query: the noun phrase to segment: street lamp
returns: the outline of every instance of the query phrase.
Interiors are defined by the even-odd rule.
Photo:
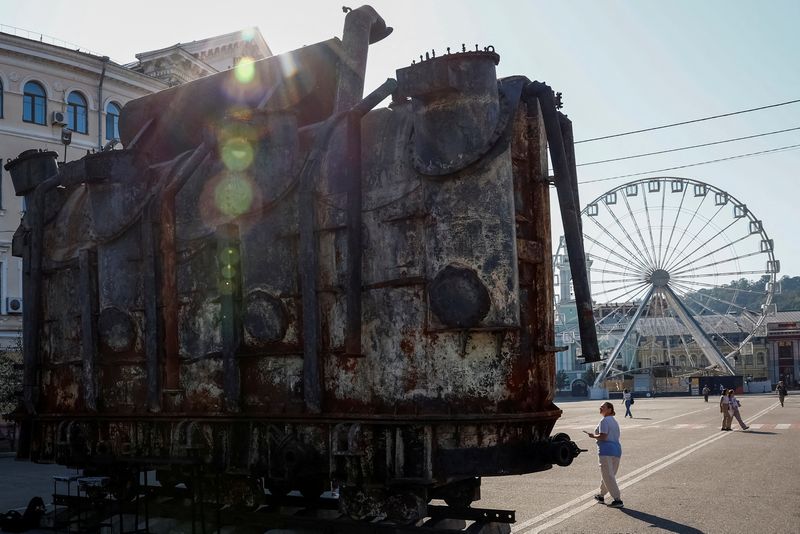
[[[61,141],[64,145],[64,161],[66,164],[66,160],[67,146],[71,143],[72,135],[72,131],[67,127],[63,127],[61,133]]]

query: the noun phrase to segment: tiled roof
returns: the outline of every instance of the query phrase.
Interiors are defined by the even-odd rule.
[[[716,333],[724,334],[743,333],[749,334],[754,329],[754,317],[746,315],[706,315],[694,317],[705,331],[711,334]],[[691,335],[688,329],[677,318],[671,317],[661,318],[640,318],[635,327],[637,334],[647,337],[654,336],[686,336]],[[783,311],[766,317],[763,324],[769,324],[789,322],[800,322],[800,311]],[[621,322],[615,330],[620,331],[624,329],[626,324]]]

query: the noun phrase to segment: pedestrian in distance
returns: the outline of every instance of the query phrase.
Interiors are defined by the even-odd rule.
[[[708,385],[705,385],[702,391],[702,393],[704,397],[704,400],[707,404],[709,396],[710,392],[710,387],[709,389]]]
[[[601,481],[599,491],[593,498],[599,502],[604,503],[606,493],[610,493],[612,500],[609,506],[615,508],[623,508],[623,503],[616,479],[616,475],[619,467],[622,451],[620,440],[620,429],[615,417],[615,412],[613,404],[605,401],[600,407],[601,419],[593,433],[583,431],[590,437],[596,440],[601,474]]]
[[[741,404],[735,397],[733,389],[729,389],[728,402],[728,409],[731,417],[736,419],[742,430],[746,430],[750,428],[746,425],[742,419],[740,413],[739,408]],[[730,419],[729,421],[729,427],[730,425]]]
[[[719,390],[721,395],[725,394],[726,390],[722,384],[719,385]]]
[[[624,417],[630,416],[632,419],[632,414],[630,410],[630,406],[634,403],[632,393],[628,389],[624,389],[623,394],[623,400],[626,410]]]
[[[723,417],[721,431],[730,431],[731,430],[732,415],[728,408],[729,403],[728,390],[723,390],[722,394],[719,401],[720,411]]]
[[[783,381],[781,379],[776,386],[776,393],[778,394],[780,403],[783,408],[784,405],[785,397],[787,396],[788,392],[786,387]]]

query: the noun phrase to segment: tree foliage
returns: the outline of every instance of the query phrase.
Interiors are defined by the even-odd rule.
[[[763,295],[769,276],[764,276],[757,280],[749,280],[742,278],[715,288],[701,289],[689,295],[687,299],[687,304],[696,315],[706,315],[712,313],[722,314],[739,312],[731,304],[739,308],[743,308],[755,313],[760,313],[764,298]],[[774,295],[773,302],[777,307],[778,311],[800,310],[800,277],[783,276],[780,281],[781,292]]]
[[[559,370],[556,374],[556,389],[561,390],[566,389],[569,384],[569,377],[565,370]]]
[[[0,418],[16,409],[18,400],[17,395],[22,386],[22,353],[21,340],[17,339],[14,345],[4,347],[0,347]]]
[[[592,385],[596,378],[598,373],[595,370],[593,366],[589,365],[583,375],[582,379],[588,383],[586,384]]]

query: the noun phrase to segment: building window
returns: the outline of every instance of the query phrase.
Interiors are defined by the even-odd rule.
[[[763,366],[765,363],[764,354],[763,352],[759,352],[758,354],[757,352],[757,363],[759,366]]]
[[[88,121],[86,100],[79,92],[73,92],[68,96],[67,103],[67,127],[71,130],[80,133],[86,134],[88,131]]]
[[[119,105],[111,101],[106,108],[106,140],[119,139],[119,123],[120,109]]]
[[[47,104],[46,99],[46,94],[42,85],[34,81],[30,81],[24,85],[23,102],[23,121],[44,125],[46,122]]]
[[[751,355],[746,355],[745,358],[745,366],[748,367],[752,367],[753,365],[753,356]]]
[[[3,118],[3,92],[4,88],[3,87],[2,80],[0,80],[0,118]]]

